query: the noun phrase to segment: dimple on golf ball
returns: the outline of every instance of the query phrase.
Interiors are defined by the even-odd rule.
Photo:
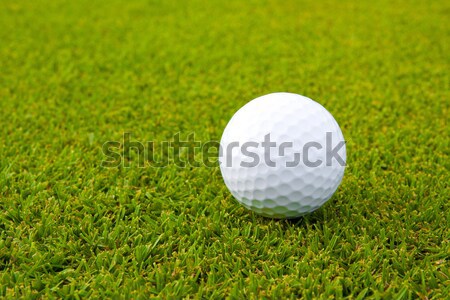
[[[346,151],[344,138],[339,126],[331,114],[320,104],[306,97],[290,93],[273,93],[252,100],[235,113],[227,125],[221,138],[219,159],[221,172],[226,185],[234,197],[245,207],[263,216],[274,218],[296,218],[318,209],[334,194],[343,178],[346,161]]]

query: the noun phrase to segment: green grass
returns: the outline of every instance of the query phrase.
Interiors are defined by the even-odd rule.
[[[0,1],[0,263],[0,297],[50,298],[58,297],[191,298],[370,298],[450,298],[450,221],[449,30],[450,4],[445,1],[197,1],[19,1]],[[121,139],[124,132],[131,132],[134,140],[168,140],[178,131],[184,136],[194,131],[198,140],[218,140],[228,120],[238,108],[257,96],[276,91],[287,91],[305,95],[323,104],[338,119],[347,141],[348,167],[342,184],[333,198],[317,212],[293,222],[270,220],[255,215],[234,202],[223,182],[218,168],[139,168],[132,159],[130,168],[102,168],[102,143]]]

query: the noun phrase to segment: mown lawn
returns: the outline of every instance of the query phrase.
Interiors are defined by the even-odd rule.
[[[437,299],[450,297],[450,222],[449,29],[450,3],[445,1],[199,1],[117,1],[20,1],[0,1],[0,252],[0,298],[147,298],[152,295],[161,298],[336,298]],[[120,141],[126,132],[139,141],[170,141],[178,131],[183,138],[194,132],[198,141],[219,140],[225,125],[236,110],[253,98],[278,90],[298,93],[319,101],[336,117],[347,141],[347,167],[345,177],[335,196],[317,212],[295,221],[276,221],[257,216],[237,204],[225,187],[218,167],[138,167],[138,156],[131,153],[128,167],[102,168],[102,145],[108,141]]]

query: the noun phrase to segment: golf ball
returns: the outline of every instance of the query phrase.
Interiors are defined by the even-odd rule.
[[[226,185],[234,197],[245,207],[263,216],[274,218],[295,218],[314,211],[323,205],[336,191],[343,177],[346,163],[346,151],[344,138],[339,126],[331,114],[320,104],[306,97],[290,93],[273,93],[252,100],[235,113],[227,125],[221,138],[219,159],[221,172]]]

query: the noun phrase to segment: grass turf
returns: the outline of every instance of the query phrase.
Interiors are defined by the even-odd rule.
[[[295,298],[450,298],[449,109],[449,4],[444,1],[320,1],[116,1],[39,1],[0,1],[0,233],[0,297],[121,297],[142,299],[148,296],[210,298]],[[320,210],[296,221],[276,221],[256,216],[235,203],[223,183],[218,168],[138,168],[132,159],[130,168],[101,168],[103,142],[121,139],[124,132],[131,132],[134,140],[168,140],[178,131],[183,137],[194,131],[198,140],[218,140],[225,125],[235,111],[253,97],[276,91],[301,93],[322,103],[340,124],[347,141],[348,165],[343,183],[333,198]]]

